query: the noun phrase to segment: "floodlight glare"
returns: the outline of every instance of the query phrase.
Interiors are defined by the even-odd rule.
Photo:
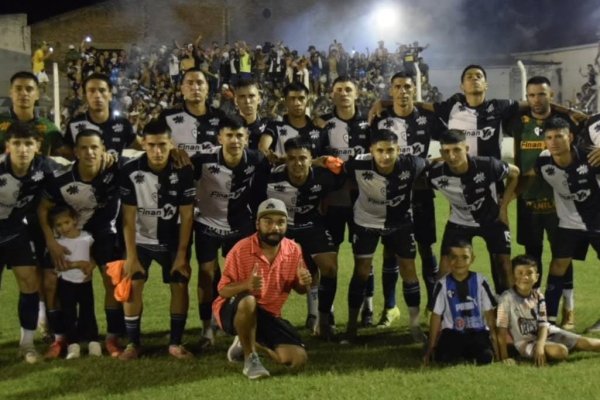
[[[399,10],[397,6],[390,4],[382,4],[377,6],[373,12],[373,16],[376,23],[378,27],[383,29],[395,27],[399,21]]]

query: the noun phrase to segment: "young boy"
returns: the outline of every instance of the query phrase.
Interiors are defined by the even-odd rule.
[[[475,258],[471,244],[466,241],[458,241],[449,245],[447,250],[450,272],[439,280],[434,287],[433,298],[433,308],[430,321],[430,330],[428,347],[424,359],[426,367],[433,357],[436,361],[444,363],[454,363],[462,359],[475,362],[479,365],[490,364],[497,353],[494,309],[496,305],[494,294],[485,278],[480,274],[469,270]]]
[[[509,332],[513,339],[515,348],[522,357],[533,359],[537,366],[544,366],[547,359],[556,360],[563,360],[567,358],[570,350],[600,351],[600,339],[587,338],[564,330],[554,325],[550,325],[547,318],[545,299],[539,290],[533,287],[539,278],[538,268],[535,259],[525,255],[521,255],[512,259],[512,269],[514,277],[514,287],[503,293],[499,302],[497,320],[499,352],[500,359],[507,364],[515,364],[514,359],[508,357],[507,348],[507,339]]]
[[[80,358],[80,340],[88,341],[88,349],[91,356],[102,356],[101,346],[98,340],[98,327],[95,314],[93,288],[91,277],[94,264],[90,256],[90,249],[94,240],[88,232],[82,231],[77,226],[77,214],[71,207],[64,205],[57,205],[50,210],[48,217],[50,225],[58,235],[57,242],[70,251],[66,256],[67,268],[58,271],[58,296],[63,312],[63,319],[68,346],[66,359]]]

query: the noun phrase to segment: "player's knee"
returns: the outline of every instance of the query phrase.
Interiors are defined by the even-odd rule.
[[[548,357],[555,360],[563,360],[567,358],[569,354],[568,348],[565,346],[561,344],[555,344],[557,345],[547,346],[545,350],[547,357]]]
[[[301,347],[296,347],[291,354],[290,360],[288,364],[291,368],[296,370],[303,368],[306,364],[308,360],[308,356],[306,350]]]
[[[336,276],[337,274],[337,267],[336,263],[325,263],[319,266],[319,270],[322,276],[332,278]]]
[[[257,304],[256,299],[255,297],[251,295],[246,295],[243,299],[239,301],[237,308],[238,313],[239,312],[246,313],[254,313],[256,309]]]

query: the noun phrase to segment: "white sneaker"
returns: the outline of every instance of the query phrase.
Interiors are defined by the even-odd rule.
[[[101,344],[97,341],[90,341],[88,344],[88,352],[90,356],[99,357],[103,356],[102,355],[102,349]]]
[[[30,364],[34,364],[38,363],[41,359],[41,358],[35,347],[31,346],[21,346],[19,352],[20,354],[23,358],[26,363]]]
[[[244,362],[244,352],[242,347],[238,336],[235,336],[234,339],[227,352],[227,358],[229,362]]]
[[[80,349],[80,345],[77,343],[73,343],[68,346],[66,359],[68,360],[73,359],[80,358],[80,353],[81,353]]]

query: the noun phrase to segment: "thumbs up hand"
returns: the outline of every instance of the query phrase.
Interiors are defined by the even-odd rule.
[[[298,279],[300,284],[304,286],[309,286],[312,282],[312,277],[310,273],[306,267],[303,261],[301,261],[298,266],[297,273]]]
[[[262,290],[263,282],[262,273],[260,269],[259,268],[257,263],[255,263],[254,268],[253,268],[251,277],[249,279],[249,288],[248,286],[249,291],[254,292],[259,292]]]

